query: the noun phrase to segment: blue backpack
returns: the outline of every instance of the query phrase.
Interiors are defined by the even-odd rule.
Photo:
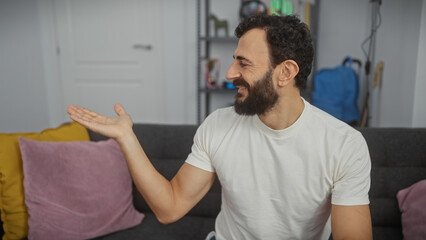
[[[347,123],[352,123],[358,120],[360,116],[360,112],[357,105],[359,94],[359,83],[358,76],[352,67],[354,60],[350,57],[346,57],[340,66],[330,69],[323,69],[316,73],[314,77],[314,90],[312,97],[313,105],[327,112],[333,116]]]

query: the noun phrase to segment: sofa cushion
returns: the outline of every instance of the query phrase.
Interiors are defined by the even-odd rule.
[[[112,240],[135,239],[151,240],[170,239],[205,239],[209,232],[214,230],[215,224],[215,218],[202,217],[190,216],[186,216],[174,223],[165,225],[158,222],[158,221],[153,213],[147,213],[142,223],[135,227],[127,230],[114,233],[94,239],[92,240]]]
[[[151,124],[134,124],[133,129],[144,150],[154,167],[167,179],[171,180],[175,175],[184,162],[190,152],[193,142],[193,138],[197,129],[197,125],[173,125]],[[217,179],[212,187],[206,195],[200,201],[187,215],[192,216],[197,216],[215,218],[220,211],[221,201],[221,189],[219,181]],[[144,212],[151,212],[151,210],[140,194],[135,189],[134,196],[134,203],[137,210]],[[94,141],[105,140],[106,138],[89,130],[90,139]]]
[[[401,240],[403,239],[402,234],[402,229],[398,227],[392,227],[380,226],[376,226],[374,227],[373,228],[373,239],[376,240]]]
[[[401,215],[396,197],[397,192],[421,180],[426,178],[426,144],[426,129],[422,128],[358,128],[365,138],[369,148],[371,159],[372,168],[371,173],[371,186],[369,194],[374,239],[402,239],[402,234]]]
[[[426,236],[426,180],[421,180],[423,181],[418,182],[407,188],[403,189],[398,192],[397,197],[399,205],[402,215],[401,217],[402,221],[402,227],[404,239],[410,240],[411,239],[421,239]]]
[[[47,129],[39,133],[0,133],[0,199],[1,219],[3,223],[4,234],[4,238],[9,239],[22,239],[26,237],[28,233],[28,215],[24,200],[23,175],[21,154],[19,148],[18,137],[23,136],[34,140],[55,141],[64,141],[89,140],[88,132],[85,128],[78,124],[74,123],[65,124],[56,128]]]
[[[132,181],[123,155],[117,143],[113,140],[94,142],[86,141],[64,142],[53,142],[37,141],[21,138],[19,139],[22,156],[24,175],[25,201],[28,208],[29,218],[28,222],[29,228],[28,239],[88,239],[135,226],[141,222],[143,215],[134,209],[132,194]]]
[[[190,152],[197,126],[193,125],[175,125],[153,124],[133,124],[133,130],[147,155],[151,159],[156,158],[163,159],[167,158],[172,159],[186,159]],[[89,131],[90,139],[94,141],[104,140],[107,138],[91,131]]]

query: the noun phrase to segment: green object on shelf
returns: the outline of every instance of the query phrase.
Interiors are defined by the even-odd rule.
[[[282,0],[271,0],[270,3],[270,11],[272,15],[281,15],[281,9],[282,5],[281,7]]]
[[[210,14],[209,19],[209,20],[213,20],[214,22],[215,37],[218,37],[218,32],[221,28],[222,29],[225,31],[225,36],[228,37],[228,22],[225,20],[221,20],[217,18],[214,14]]]
[[[283,15],[289,15],[293,14],[293,5],[291,1],[287,0],[282,0],[282,7],[281,11]]]
[[[289,15],[293,14],[293,3],[289,0],[271,0],[270,3],[270,11],[272,15]]]

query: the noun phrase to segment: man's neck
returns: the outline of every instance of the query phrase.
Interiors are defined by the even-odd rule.
[[[269,111],[261,115],[259,115],[259,119],[266,125],[270,128],[276,130],[281,130],[287,128],[297,121],[304,109],[304,103],[301,98],[299,93],[291,95],[285,96],[281,96],[279,102]]]

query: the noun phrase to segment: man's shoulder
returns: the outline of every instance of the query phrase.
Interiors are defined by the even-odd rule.
[[[351,126],[344,122],[336,118],[324,111],[312,105],[310,107],[311,110],[308,122],[312,127],[312,128],[331,136],[339,138],[339,137],[352,139],[353,138],[362,138],[362,134],[357,130]]]

